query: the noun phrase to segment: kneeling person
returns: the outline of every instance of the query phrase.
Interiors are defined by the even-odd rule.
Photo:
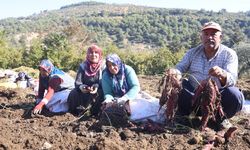
[[[51,63],[51,61],[50,61],[46,59],[42,60],[39,66],[39,70],[40,72],[39,77],[39,81],[38,98],[36,101],[36,106],[33,111],[34,114],[38,114],[41,113],[43,107],[46,106],[47,109],[51,112],[59,113],[63,112],[67,112],[68,110],[67,98],[70,92],[74,87],[74,79],[67,74],[56,67]],[[46,91],[47,89],[47,93],[45,93]]]

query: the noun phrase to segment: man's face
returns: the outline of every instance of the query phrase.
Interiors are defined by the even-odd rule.
[[[205,46],[205,50],[216,50],[218,48],[221,41],[222,36],[221,32],[215,29],[205,29],[207,30],[203,30],[201,35],[201,39],[204,46]]]

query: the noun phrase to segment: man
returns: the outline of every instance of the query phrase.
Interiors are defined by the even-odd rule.
[[[222,30],[221,26],[217,23],[213,22],[205,23],[201,30],[201,39],[202,43],[196,47],[189,50],[185,55],[181,61],[176,65],[176,69],[172,69],[175,73],[176,71],[189,76],[188,79],[183,81],[183,89],[181,90],[178,102],[178,112],[182,115],[188,115],[192,112],[191,105],[191,100],[194,92],[200,82],[210,77],[215,81],[220,90],[222,96],[222,100],[221,102],[226,118],[230,118],[234,116],[237,112],[241,110],[244,98],[244,97],[240,90],[235,86],[237,78],[238,64],[238,58],[236,52],[222,44],[221,45],[222,35]]]

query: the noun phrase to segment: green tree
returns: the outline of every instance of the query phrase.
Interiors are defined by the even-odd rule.
[[[32,39],[31,45],[29,50],[24,51],[23,56],[24,60],[24,64],[23,64],[24,66],[36,68],[42,58],[44,58],[43,49],[43,44],[41,40],[42,39],[34,39],[33,41]]]
[[[148,74],[153,74],[153,75],[157,74],[161,74],[164,73],[167,68],[169,68],[173,67],[176,63],[177,61],[174,55],[173,54],[168,48],[164,47],[164,48],[159,49],[151,59],[149,64],[148,69]]]
[[[250,77],[249,72],[250,74],[250,43],[241,43],[237,45],[234,48],[234,50],[236,50],[238,56],[239,62],[239,68],[238,72],[240,78],[241,77],[247,76],[245,77]]]

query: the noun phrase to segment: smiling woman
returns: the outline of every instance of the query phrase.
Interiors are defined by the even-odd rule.
[[[103,66],[102,55],[102,49],[96,45],[92,44],[87,50],[86,60],[80,64],[78,70],[75,81],[75,89],[72,90],[69,95],[68,100],[69,106],[69,110],[72,114],[76,115],[80,115],[88,110],[90,110],[91,115],[97,115],[99,112],[101,103],[103,100],[103,96],[102,87],[101,83]]]
[[[109,54],[106,58],[106,68],[103,73],[102,86],[103,86],[104,98],[105,99],[103,105],[108,108],[110,104],[111,106],[113,102],[117,100],[118,103],[123,104],[127,102],[128,100],[132,100],[135,99],[138,94],[140,90],[140,86],[138,78],[133,68],[128,65],[124,64],[120,58],[117,54]]]

